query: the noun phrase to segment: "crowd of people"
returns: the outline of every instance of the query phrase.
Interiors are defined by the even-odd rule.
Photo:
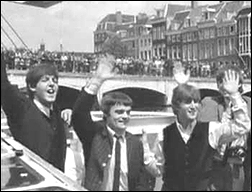
[[[25,49],[17,49],[15,50],[1,50],[5,55],[6,62],[9,69],[25,70],[36,63],[40,63],[45,61],[52,64],[56,65],[59,72],[82,73],[91,73],[95,71],[97,67],[98,61],[98,55],[91,53],[60,52],[40,51],[28,51]],[[135,59],[131,57],[126,57],[124,58],[117,58],[115,62],[116,62],[116,69],[118,74],[128,75],[151,76],[171,77],[174,63],[170,60],[166,60],[161,58],[155,58],[148,60]],[[207,64],[204,65],[200,64],[196,66],[187,64],[185,67],[190,69],[191,73],[191,77],[215,77],[218,67]],[[243,77],[246,78],[251,78],[251,71],[242,67]]]
[[[6,58],[1,53],[1,106],[6,114],[10,130],[14,138],[33,151],[41,157],[63,172],[65,172],[65,162],[67,150],[67,129],[71,125],[82,144],[84,161],[81,183],[86,189],[93,191],[152,191],[155,186],[155,179],[161,175],[163,182],[161,191],[192,191],[201,190],[205,191],[218,190],[251,190],[251,107],[250,98],[242,98],[243,77],[240,70],[237,66],[226,66],[217,73],[217,85],[222,97],[211,98],[201,101],[200,90],[189,84],[190,73],[184,73],[183,69],[174,67],[173,74],[178,85],[173,89],[172,108],[176,117],[175,122],[163,129],[161,140],[155,144],[162,146],[162,161],[156,157],[155,152],[150,150],[144,134],[141,140],[138,136],[127,132],[127,128],[133,103],[131,98],[127,94],[120,92],[109,92],[102,97],[100,108],[103,113],[103,120],[99,122],[94,122],[90,114],[97,93],[102,84],[107,80],[114,77],[120,71],[116,70],[117,62],[113,56],[107,55],[97,58],[97,65],[89,83],[83,82],[83,87],[72,109],[60,111],[55,102],[59,87],[58,82],[58,68],[46,60],[29,68],[26,78],[27,89],[29,97],[22,95],[16,86],[10,84],[7,74]]]
[[[95,70],[95,55],[91,53],[79,53],[61,52],[39,51],[29,51],[25,49],[8,50],[5,49],[0,51],[5,55],[6,64],[9,70],[10,69],[25,70],[37,63],[46,62],[50,64],[52,64],[56,66],[58,71],[61,72],[84,73],[88,73],[93,70]]]

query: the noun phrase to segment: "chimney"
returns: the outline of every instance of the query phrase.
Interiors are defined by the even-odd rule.
[[[193,9],[197,7],[198,5],[198,1],[191,1],[191,9]]]
[[[121,11],[117,11],[116,14],[116,23],[117,25],[121,25],[122,23],[122,16]]]

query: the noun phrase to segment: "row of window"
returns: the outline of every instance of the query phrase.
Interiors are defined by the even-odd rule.
[[[197,43],[187,44],[182,45],[182,57],[183,61],[192,60],[202,59],[206,59],[215,58],[216,56],[220,56],[231,55],[236,53],[235,42],[235,38],[227,38],[223,39],[218,39],[217,44],[217,48],[215,42],[211,41],[205,42],[200,42],[198,45]],[[179,45],[175,45],[171,46],[167,46],[167,58],[170,59],[181,59],[181,46]],[[249,46],[244,43],[243,46]],[[245,38],[245,41],[250,42],[246,40]],[[215,49],[216,50],[218,51],[216,53]]]
[[[166,53],[166,49],[165,44],[161,44],[163,45],[156,46],[153,48],[154,54],[153,56],[157,58],[165,57]]]
[[[164,25],[162,26],[160,26],[153,28],[153,32],[152,30],[153,34],[153,40],[165,39],[165,30],[166,30]]]
[[[250,53],[251,55],[251,35],[247,36],[245,36],[239,37],[239,53],[243,54],[247,54]]]
[[[96,42],[105,41],[107,37],[107,34],[105,33],[97,33],[99,34],[95,34],[94,37],[94,41]]]
[[[217,55],[219,56],[223,56],[237,53],[237,50],[235,44],[235,39],[233,38],[227,38],[225,39],[218,39],[217,44]]]
[[[182,46],[183,53],[183,60],[193,60],[199,57],[199,59],[205,59],[212,58],[216,56],[223,56],[233,54],[238,52],[241,53],[251,53],[251,31],[250,27],[251,22],[251,18],[246,18],[238,20],[237,29],[235,24],[224,26],[211,27],[198,30],[181,34],[171,35],[167,35],[167,44],[175,43],[188,42],[194,42],[200,40],[213,39],[211,38],[231,36],[230,38],[226,38],[218,39],[212,43],[210,42],[200,42],[198,46],[199,46],[199,52],[197,49],[197,44],[193,43]],[[181,52],[178,46],[175,45],[167,48],[167,54],[165,46],[161,45],[158,47],[153,47],[153,53],[155,57],[159,57],[167,55],[168,59],[169,58],[181,59]],[[139,40],[139,47],[152,47],[152,40],[165,39],[165,27],[163,24],[162,26],[154,27],[152,30],[152,38],[145,38]],[[134,29],[129,31],[125,30],[120,32],[121,37],[134,37]],[[104,41],[107,37],[105,33],[101,34],[95,34],[95,42],[100,41]],[[238,32],[239,34],[239,39],[238,48],[235,44],[235,37],[231,37]],[[143,28],[139,27],[137,33],[142,34],[150,29]],[[146,55],[143,49],[143,53],[139,54],[144,56]],[[132,48],[136,47],[133,43]],[[213,43],[216,42],[216,45]]]
[[[146,46],[151,47],[152,46],[152,42],[150,38],[146,39],[140,39],[140,47],[148,47]]]
[[[226,26],[218,27],[217,30],[217,35],[218,37],[223,36],[233,35],[236,34],[235,25],[229,25],[231,26]]]
[[[151,32],[151,28],[149,27],[141,26],[137,28],[136,33],[137,33],[136,36],[146,35],[150,33]]]
[[[182,37],[182,42],[188,42],[197,41],[199,37],[199,40],[207,39],[211,39],[216,37],[216,35],[215,28],[207,28],[205,29],[201,29],[198,31],[189,32],[181,34],[173,35],[168,35],[167,37],[167,41],[168,43],[172,42],[173,43],[177,42],[181,42],[181,35]],[[219,27],[217,30],[217,36],[226,36],[234,34],[234,26],[227,26],[225,27]]]
[[[238,25],[239,29],[239,33],[240,37],[242,35],[248,35],[250,34],[251,36],[251,18],[247,19],[249,18],[243,18],[239,20]]]
[[[101,44],[99,45],[95,45],[94,50],[95,53],[103,51],[102,50],[102,45]]]
[[[98,32],[100,30],[106,30],[113,31],[115,28],[115,23],[111,22],[113,23],[107,22],[103,22],[105,23],[99,23],[97,27]]]
[[[228,25],[230,26],[226,26],[218,27],[216,31],[215,32],[215,28],[211,28],[201,29],[199,31],[189,32],[182,34],[182,42],[186,42],[197,41],[199,37],[200,40],[205,39],[215,38],[216,36],[216,32],[218,37],[223,36],[234,35],[235,33],[235,26],[233,25]],[[165,37],[165,26],[161,26],[153,28],[153,40],[164,39]],[[173,43],[177,42],[181,42],[181,34],[176,34],[178,35],[168,35],[167,37],[167,41],[168,43],[172,42]],[[246,30],[248,33],[248,20],[242,20],[239,25],[240,30],[243,34]],[[124,31],[119,31],[121,38],[130,37],[134,37],[134,31],[132,30],[128,31],[128,34],[126,30]],[[96,34],[94,38],[95,38],[95,41],[102,41],[106,39],[106,34]],[[143,28],[139,27],[138,30],[139,35],[144,33],[143,32]]]
[[[249,18],[243,18],[238,21],[239,33],[239,53],[243,55],[251,55],[251,17],[247,17]]]
[[[152,59],[152,55],[151,50],[147,50],[149,51],[146,50],[145,51],[141,51],[140,54],[140,59],[144,60],[148,60]]]

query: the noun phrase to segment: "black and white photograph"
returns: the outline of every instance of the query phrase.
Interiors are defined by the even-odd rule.
[[[1,1],[1,191],[251,191],[251,1]]]

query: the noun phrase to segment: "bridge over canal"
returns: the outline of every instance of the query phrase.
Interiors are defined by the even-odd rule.
[[[173,78],[165,77],[135,76],[127,76],[119,75],[114,78],[110,80],[105,81],[101,88],[98,95],[98,102],[104,93],[111,91],[118,90],[122,91],[130,95],[134,102],[134,109],[146,108],[154,108],[167,106],[171,103],[172,89],[177,85]],[[59,83],[60,87],[58,98],[63,108],[67,107],[71,107],[78,94],[81,89],[92,76],[89,74],[82,74],[64,73],[60,73]],[[217,95],[218,93],[216,84],[215,79],[205,78],[191,78],[190,83],[200,89],[202,97],[209,95]],[[25,71],[8,71],[9,80],[14,84],[16,84],[19,88],[24,89],[25,85]],[[246,80],[244,84],[244,94],[251,95],[251,80]]]

